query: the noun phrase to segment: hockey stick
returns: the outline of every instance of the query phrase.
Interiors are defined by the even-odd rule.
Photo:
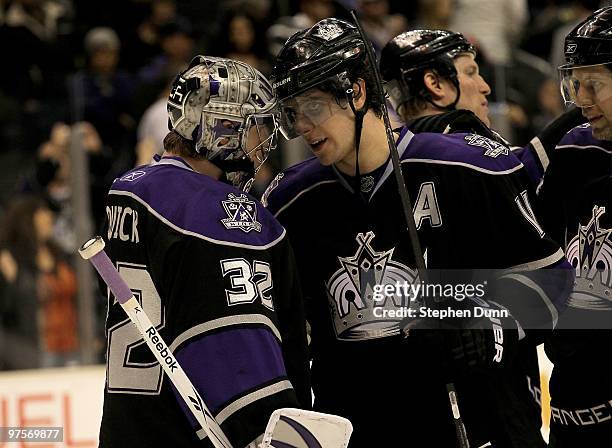
[[[215,448],[233,448],[227,438],[173,354],[150,321],[145,312],[109,258],[104,250],[105,244],[100,236],[87,241],[79,250],[81,257],[90,262],[98,272],[137,329],[187,406],[199,424],[211,441]]]
[[[386,135],[399,195],[401,200],[404,217],[409,235],[415,258],[415,262],[418,270],[420,279],[425,282],[427,276],[424,258],[412,212],[412,205],[402,172],[394,136],[388,115],[386,104],[386,100],[382,84],[382,80],[370,42],[366,35],[356,14],[354,9],[350,13],[364,43],[368,60],[369,59],[376,86],[378,93],[381,97],[381,107],[386,131]]]
[[[395,177],[407,227],[420,280],[427,284],[427,276],[425,263],[412,211],[412,205],[402,172],[396,145],[389,119],[381,76],[371,44],[364,31],[355,11],[351,10],[350,14],[364,43],[367,57],[370,62],[377,90],[381,98],[381,108]],[[460,415],[454,383],[450,382],[446,385],[452,411],[459,444],[461,448],[469,448],[466,430]]]

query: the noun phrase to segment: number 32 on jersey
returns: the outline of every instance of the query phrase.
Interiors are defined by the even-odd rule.
[[[234,258],[220,261],[222,273],[224,277],[229,276],[231,288],[225,290],[227,302],[229,306],[252,303],[259,299],[262,304],[270,310],[274,310],[271,292],[273,285],[270,265],[266,262],[255,260],[251,262],[243,258]]]

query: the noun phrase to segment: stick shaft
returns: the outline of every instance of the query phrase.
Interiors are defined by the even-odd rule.
[[[420,280],[427,283],[427,275],[425,262],[412,210],[412,205],[402,172],[394,136],[393,135],[386,105],[386,99],[382,83],[382,79],[371,44],[354,10],[352,10],[351,15],[363,41],[367,56],[370,62],[377,90],[381,98],[381,106],[389,149],[396,181],[406,224],[415,259],[415,263],[419,274]],[[460,415],[455,389],[453,383],[449,383],[447,386],[454,416],[454,421],[458,440],[461,448],[469,448],[466,430]]]
[[[412,211],[412,204],[404,179],[400,163],[396,145],[388,114],[382,80],[371,45],[354,10],[352,10],[351,15],[356,26],[364,43],[365,50],[370,63],[376,87],[381,98],[381,106],[385,127],[387,140],[398,190],[403,211],[405,223],[408,231],[415,258],[415,263],[418,270],[420,279],[426,283],[427,277],[425,262]]]
[[[449,382],[446,387],[447,389],[455,426],[457,438],[459,442],[461,448],[470,448],[469,442],[464,424],[461,417],[458,404],[457,395],[454,384]]]

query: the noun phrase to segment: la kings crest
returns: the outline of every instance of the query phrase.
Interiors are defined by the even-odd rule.
[[[394,247],[386,251],[376,251],[372,245],[375,235],[372,231],[360,233],[356,236],[357,249],[353,256],[338,257],[340,267],[327,282],[326,287],[337,339],[351,341],[378,338],[399,334],[399,324],[402,319],[383,318],[375,316],[374,309],[379,308],[377,314],[381,316],[381,309],[394,310],[409,306],[410,298],[400,295],[387,297],[382,301],[373,301],[375,285],[394,285],[415,282],[418,275],[416,271],[393,259]]]
[[[566,253],[567,258],[576,270],[576,277],[574,290],[570,298],[569,305],[576,308],[595,310],[607,310],[612,311],[612,229],[601,229],[599,221],[606,212],[606,208],[595,205],[593,209],[592,216],[586,226],[578,225],[578,232],[568,245]]]
[[[229,230],[235,229],[239,229],[247,233],[253,230],[260,233],[262,226],[257,220],[257,210],[256,203],[243,194],[237,196],[232,193],[229,193],[227,199],[221,202],[224,209],[227,215],[227,218],[221,219],[221,223]]]
[[[468,145],[473,146],[481,147],[485,149],[484,155],[492,158],[496,158],[501,155],[507,156],[509,153],[509,148],[501,143],[486,137],[476,134],[467,134],[464,139]]]

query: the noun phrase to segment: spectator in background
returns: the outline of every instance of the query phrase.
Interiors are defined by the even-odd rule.
[[[258,37],[253,19],[248,15],[241,13],[232,13],[225,22],[228,28],[227,38],[224,44],[221,44],[223,57],[244,62],[259,70],[266,75],[270,72],[271,68],[269,63],[265,60],[265,48],[260,48],[258,44],[264,41]]]
[[[151,84],[159,82],[167,79],[169,73],[174,73],[185,67],[189,62],[193,53],[194,47],[194,41],[190,24],[182,20],[177,20],[165,24],[159,28],[159,40],[162,52],[138,73],[141,81]]]
[[[8,26],[15,27],[23,27],[27,29],[42,41],[49,42],[53,41],[57,35],[58,22],[64,15],[68,14],[69,10],[70,2],[58,0],[13,0],[8,7],[5,17],[5,22]]]
[[[410,25],[410,29],[449,29],[455,0],[418,0],[418,11],[415,19]]]
[[[513,49],[523,30],[528,18],[527,0],[462,0],[456,2],[454,13],[451,23],[451,29],[462,33],[467,36],[477,36],[483,51],[488,59],[496,65],[505,65],[509,63]]]
[[[78,346],[75,302],[76,288],[76,276],[65,259],[65,254],[52,242],[54,215],[43,200],[34,196],[22,196],[15,199],[10,203],[0,223],[0,282],[2,286],[0,293],[0,307],[2,311],[2,331],[6,345],[1,352],[4,356],[3,367],[18,369],[61,365],[70,360],[75,360]]]
[[[179,17],[176,10],[176,2],[173,0],[152,0],[149,5],[150,9],[146,16],[135,29],[128,33],[125,51],[126,60],[122,61],[123,65],[131,70],[136,71],[151,62],[161,51],[161,40],[159,32],[160,28],[171,22],[176,21]]]
[[[176,73],[186,68],[193,54],[195,43],[191,26],[187,21],[177,20],[166,24],[159,28],[160,45],[162,50],[151,62],[138,72],[139,84],[134,107],[138,117],[157,99],[159,92],[165,88],[168,80]]]
[[[87,69],[76,74],[72,81],[72,95],[82,93],[84,105],[83,119],[93,125],[100,136],[104,145],[110,148],[117,163],[116,172],[122,171],[130,167],[132,161],[133,135],[135,128],[135,122],[131,110],[131,103],[135,88],[134,81],[128,73],[116,69],[119,61],[120,43],[118,36],[113,29],[105,27],[99,27],[90,30],[85,36],[84,45],[88,58]]]
[[[34,151],[39,143],[48,124],[61,116],[64,111],[58,101],[51,106],[50,98],[62,95],[63,91],[58,83],[63,81],[63,76],[67,69],[67,59],[56,46],[59,20],[71,13],[68,2],[49,0],[15,0],[8,4],[0,32],[0,47],[5,63],[0,74],[0,89],[7,97],[3,105],[14,106],[11,110],[9,141],[19,149]]]
[[[370,39],[377,54],[380,55],[380,51],[387,43],[390,39],[407,30],[407,23],[405,17],[399,14],[389,14],[389,5],[388,0],[359,0],[358,5],[364,30]]]
[[[104,146],[96,130],[90,123],[84,122],[71,126],[58,122],[53,126],[49,138],[40,146],[34,171],[25,176],[18,187],[19,193],[31,193],[44,197],[57,213],[55,228],[55,241],[64,251],[72,253],[76,250],[78,244],[75,240],[71,201],[72,194],[70,178],[71,172],[69,151],[73,132],[76,132],[77,143],[87,152],[89,159],[89,177],[91,188],[91,195],[92,215],[98,229],[104,217],[104,205],[105,191],[112,181],[109,175],[113,161],[113,157],[110,149]]]

